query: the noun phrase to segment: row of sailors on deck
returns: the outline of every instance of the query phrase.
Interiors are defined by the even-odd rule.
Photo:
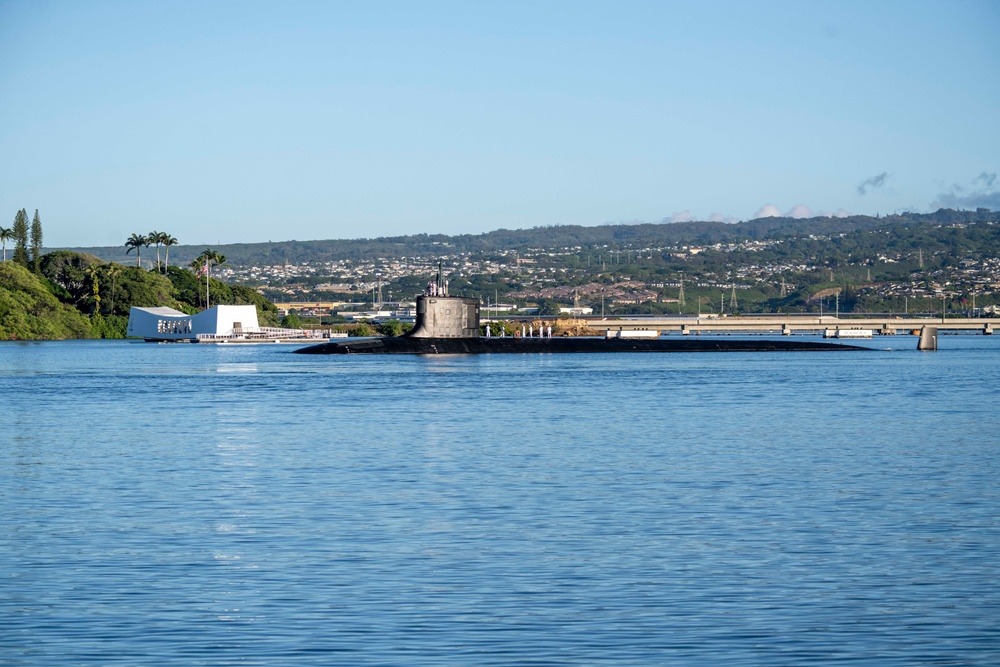
[[[522,324],[520,335],[523,339],[525,337],[532,338],[536,337],[534,327],[532,324],[526,325]],[[539,325],[537,331],[537,338],[552,338],[552,329],[551,325],[547,325],[547,330],[543,325]],[[485,328],[486,336],[487,338],[491,337],[491,329],[488,324]],[[505,329],[501,328],[500,337],[506,337]],[[518,334],[515,331],[515,336]]]

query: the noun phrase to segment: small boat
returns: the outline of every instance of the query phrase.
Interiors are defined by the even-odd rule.
[[[827,329],[824,333],[824,338],[872,338],[874,334],[873,329],[862,329]]]

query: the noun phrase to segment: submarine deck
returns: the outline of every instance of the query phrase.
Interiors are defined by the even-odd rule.
[[[401,336],[390,338],[363,338],[335,341],[297,349],[295,353],[308,354],[441,354],[546,353],[704,352],[834,351],[869,350],[870,348],[843,344],[807,341],[727,339],[609,339],[590,337],[552,338],[422,338]]]

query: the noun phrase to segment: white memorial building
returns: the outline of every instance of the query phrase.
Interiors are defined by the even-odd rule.
[[[269,337],[265,334],[279,331],[288,334],[303,334],[296,330],[285,330],[263,329],[259,326],[256,305],[217,305],[192,316],[168,307],[131,307],[129,317],[127,335],[153,341],[196,341],[200,336],[217,338],[232,337]]]

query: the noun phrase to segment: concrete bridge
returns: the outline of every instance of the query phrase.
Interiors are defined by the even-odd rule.
[[[789,335],[795,332],[822,332],[828,330],[859,329],[871,330],[875,335],[918,334],[925,327],[932,327],[940,331],[977,331],[985,335],[991,335],[995,329],[1000,328],[1000,318],[964,318],[858,317],[844,317],[808,315],[763,315],[765,316],[660,317],[582,318],[590,328],[601,331],[636,330],[656,330],[662,332],[680,332],[686,334],[695,334],[703,332],[771,332]]]

